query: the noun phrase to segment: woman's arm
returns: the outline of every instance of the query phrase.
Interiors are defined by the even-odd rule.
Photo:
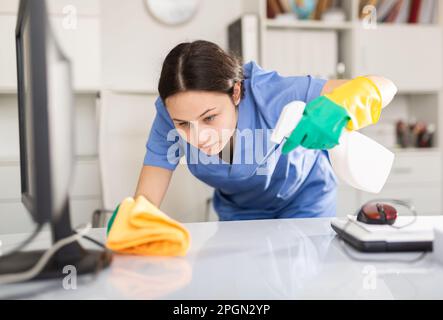
[[[339,87],[349,81],[348,79],[342,79],[338,80],[335,79],[327,81],[321,92],[321,95],[324,95],[332,92],[335,88]]]
[[[173,171],[158,167],[150,166],[143,166],[139,179],[136,192],[135,197],[142,195],[154,205],[159,208],[163,200],[169,185],[173,172]]]

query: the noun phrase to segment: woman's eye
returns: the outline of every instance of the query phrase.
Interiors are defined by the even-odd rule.
[[[187,127],[189,124],[189,122],[183,122],[178,124],[180,125],[178,126],[183,127]]]
[[[213,116],[209,116],[204,119],[204,121],[209,122],[213,121],[216,116],[217,115],[211,115]]]

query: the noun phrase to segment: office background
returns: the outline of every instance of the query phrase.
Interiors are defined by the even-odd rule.
[[[345,21],[291,21],[284,15],[270,16],[266,0],[202,0],[194,17],[184,25],[170,26],[161,23],[152,16],[143,0],[49,0],[48,2],[52,27],[65,52],[72,59],[74,74],[76,124],[76,169],[71,197],[71,214],[74,226],[91,220],[93,211],[100,208],[113,209],[124,197],[133,195],[145,151],[145,144],[155,113],[156,86],[162,62],[167,52],[180,42],[201,39],[212,41],[228,49],[228,25],[245,14],[254,14],[258,19],[257,29],[249,34],[258,36],[257,55],[263,68],[276,70],[285,75],[297,75],[310,74],[327,78],[350,77],[365,74],[379,74],[392,79],[399,87],[399,95],[384,113],[380,124],[364,132],[394,150],[397,157],[390,179],[380,196],[396,198],[414,202],[420,214],[435,215],[442,213],[441,168],[442,164],[441,141],[443,56],[442,49],[442,4],[434,7],[435,17],[426,23],[387,22],[378,24],[376,29],[365,28],[359,19],[360,3],[355,0],[343,0],[336,3],[345,14]],[[32,221],[21,203],[20,194],[19,151],[14,30],[18,0],[1,0],[0,5],[0,233],[29,232],[32,228]],[[170,216],[184,222],[215,220],[217,215],[207,207],[213,190],[193,178],[183,163],[176,171],[162,208]],[[431,148],[400,147],[396,138],[396,124],[400,119],[406,123],[421,121],[436,128],[435,137]],[[351,214],[362,202],[373,197],[340,184],[339,193],[339,215]]]

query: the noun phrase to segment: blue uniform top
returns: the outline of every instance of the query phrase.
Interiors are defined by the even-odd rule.
[[[209,156],[202,152],[179,137],[165,106],[160,97],[155,102],[157,113],[149,136],[144,164],[174,170],[178,164],[181,157],[185,156],[188,167],[193,175],[215,189],[213,203],[221,221],[230,220],[334,216],[336,209],[336,178],[332,170],[326,151],[309,150],[299,147],[287,155],[281,153],[283,144],[273,145],[270,141],[270,130],[274,129],[284,106],[295,100],[308,102],[320,95],[326,80],[307,76],[284,77],[273,71],[266,71],[252,61],[244,65],[244,80],[245,95],[239,104],[237,128],[233,156],[233,164],[227,163],[217,155]]]

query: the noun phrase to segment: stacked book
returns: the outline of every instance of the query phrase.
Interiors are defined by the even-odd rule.
[[[267,0],[267,18],[272,19],[277,18],[281,16],[292,16],[295,18],[307,20],[322,20],[323,13],[336,9],[341,8],[341,0]]]
[[[376,13],[377,21],[384,23],[406,23],[429,24],[437,23],[438,9],[438,0],[360,0],[360,18],[364,19],[366,15]],[[377,10],[364,10],[366,6],[371,6]]]

